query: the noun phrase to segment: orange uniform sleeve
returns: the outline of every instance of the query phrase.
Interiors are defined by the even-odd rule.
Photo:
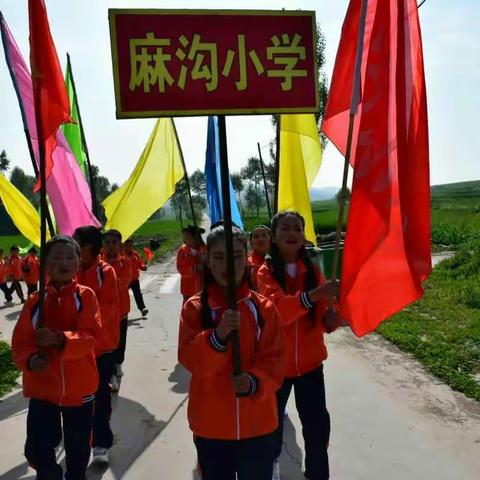
[[[128,291],[129,286],[133,278],[133,273],[132,264],[130,260],[125,257],[122,258],[123,267],[117,275],[118,285],[119,290],[123,290]]]
[[[36,295],[29,297],[24,305],[19,318],[14,329],[12,339],[12,357],[15,364],[19,370],[24,371],[29,370],[28,362],[32,355],[39,352],[35,342],[34,331],[32,323],[32,309],[34,304],[38,301]]]
[[[258,292],[272,301],[275,305],[280,313],[281,322],[285,325],[292,323],[301,316],[308,312],[310,310],[302,303],[301,296],[303,292],[299,290],[293,295],[288,295],[278,283],[274,277],[268,265],[264,264],[259,270],[256,277]]]
[[[100,337],[102,330],[100,311],[99,305],[96,296],[93,291],[89,289],[82,292],[82,307],[77,329],[73,331],[64,331],[65,343],[62,355],[65,360],[72,360],[80,358],[88,354],[88,352],[94,350],[96,339]]]
[[[103,280],[103,284],[97,299],[100,307],[101,318],[115,318],[118,322],[120,321],[119,308],[119,293],[118,289],[117,276],[113,268],[105,268],[103,271],[104,276]]]
[[[255,376],[259,383],[259,389],[255,394],[259,397],[269,397],[279,389],[284,379],[285,361],[285,348],[283,328],[280,322],[280,318],[277,310],[272,302],[266,302],[266,305],[262,312],[262,316],[264,320],[264,324],[252,366],[249,369],[248,373]]]
[[[146,266],[143,260],[138,253],[135,255],[136,259],[136,263],[135,268],[139,269],[143,271],[146,270]]]
[[[201,324],[199,302],[189,300],[186,302],[182,309],[180,322],[178,356],[179,362],[189,370],[193,374],[199,377],[212,377],[218,375],[220,372],[231,371],[232,367],[232,357],[230,348],[222,352],[217,350],[212,346],[210,338],[214,329],[204,330]]]
[[[181,247],[177,253],[177,257],[176,266],[178,271],[182,276],[187,277],[194,277],[196,272],[195,272],[194,268],[197,263],[192,256],[188,254],[188,248]]]

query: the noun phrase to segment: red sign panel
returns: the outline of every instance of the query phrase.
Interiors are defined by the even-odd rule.
[[[109,12],[117,112],[117,118],[220,114],[306,113],[318,111],[317,69],[315,51],[315,12],[297,11],[135,10],[113,10]]]

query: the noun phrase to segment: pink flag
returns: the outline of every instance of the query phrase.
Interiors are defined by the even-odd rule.
[[[100,224],[93,214],[90,190],[83,174],[63,134],[59,128],[56,135],[57,145],[52,156],[54,165],[51,174],[47,180],[47,191],[54,213],[59,233],[66,235],[72,235],[75,229],[80,226],[87,225],[99,226]],[[37,165],[39,164],[38,137],[36,129],[32,82],[28,68],[12,35],[0,11],[0,26],[3,44],[7,63],[17,95],[24,125],[30,137]]]

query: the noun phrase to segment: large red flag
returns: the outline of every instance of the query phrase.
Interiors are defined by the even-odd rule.
[[[71,122],[70,113],[70,105],[60,65],[51,34],[44,0],[29,0],[30,53],[30,61],[35,104],[39,142],[43,143],[45,147],[46,179],[48,178],[53,168],[52,154],[56,147],[56,133],[61,124]],[[37,189],[40,181],[38,178]]]
[[[354,332],[359,336],[373,331],[381,322],[423,295],[422,283],[431,271],[430,232],[430,199],[427,108],[421,36],[416,0],[351,0],[342,31],[323,128],[326,135],[345,154],[350,111],[355,112],[351,158],[354,175],[343,261],[340,306],[342,316],[348,320]],[[355,91],[354,84],[360,85],[356,99],[352,103],[350,92]]]

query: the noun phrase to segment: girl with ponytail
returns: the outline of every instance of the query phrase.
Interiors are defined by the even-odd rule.
[[[275,449],[274,480],[280,480],[280,473],[278,459],[281,452],[283,432],[283,414],[292,388],[294,388],[296,405],[302,424],[302,429],[305,443],[305,477],[311,480],[325,480],[329,478],[329,470],[327,450],[330,432],[330,419],[326,406],[323,370],[323,362],[328,357],[323,337],[325,331],[324,320],[327,315],[334,315],[334,324],[338,326],[337,314],[329,311],[329,298],[338,294],[339,282],[326,282],[324,277],[311,261],[305,248],[304,227],[304,218],[296,212],[278,212],[271,220],[272,242],[269,256],[257,274],[258,291],[272,301],[277,307],[285,334],[287,363],[285,380],[277,393],[279,425],[274,437]]]

